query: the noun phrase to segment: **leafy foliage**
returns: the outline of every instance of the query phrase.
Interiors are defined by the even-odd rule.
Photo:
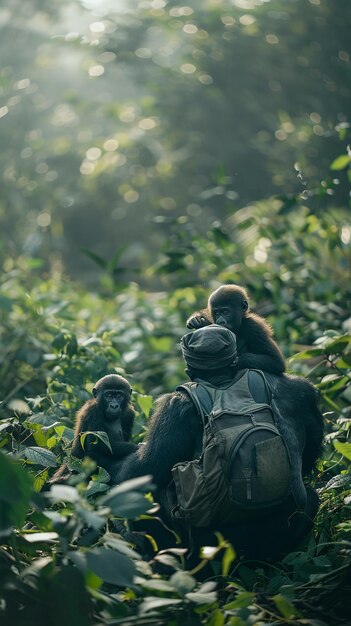
[[[0,119],[1,154],[0,259],[8,272],[19,254],[40,258],[44,270],[65,268],[68,274],[95,286],[102,275],[120,288],[140,276],[139,269],[153,263],[155,250],[167,241],[169,219],[180,218],[196,226],[204,235],[215,216],[223,222],[230,213],[255,199],[283,194],[294,196],[316,186],[332,161],[324,195],[334,192],[337,207],[347,202],[348,137],[349,127],[349,40],[350,4],[348,0],[286,0],[283,7],[279,0],[192,0],[185,6],[175,0],[111,3],[97,15],[91,2],[52,0],[4,0],[1,16]],[[157,276],[143,275],[143,283],[158,287]],[[182,262],[174,250],[172,268]]]
[[[12,123],[2,125],[3,187],[0,214],[2,228],[0,294],[0,545],[0,622],[8,625],[69,624],[243,626],[247,624],[302,624],[322,626],[343,624],[350,616],[351,522],[351,422],[350,219],[346,201],[350,174],[350,127],[342,111],[349,95],[346,78],[349,5],[330,1],[302,3],[255,2],[193,1],[186,7],[175,2],[141,2],[132,15],[109,15],[108,28],[99,41],[93,30],[85,40],[47,40],[43,23],[59,11],[58,2],[7,2],[0,18],[12,24],[0,42],[7,62],[0,76],[1,116]],[[209,290],[227,280],[247,286],[253,307],[270,320],[292,372],[309,377],[318,388],[326,425],[325,446],[313,480],[320,497],[320,509],[311,535],[279,564],[238,561],[233,548],[219,534],[217,547],[203,546],[198,567],[187,572],[182,548],[159,551],[153,536],[146,537],[156,554],[148,560],[142,559],[132,536],[120,532],[128,527],[125,519],[157,517],[150,476],[109,488],[109,474],[89,460],[70,457],[74,416],[100,376],[114,371],[130,378],[137,415],[134,438],[141,442],[156,395],[171,390],[185,378],[178,342],[190,313],[206,304]],[[76,79],[64,95],[52,65],[56,52],[69,49],[81,55],[84,72],[98,63],[108,74],[104,85],[110,97],[97,99],[83,80],[82,95],[77,94]],[[96,294],[62,276],[62,260],[78,275],[83,265],[77,247],[101,272],[101,289]],[[132,72],[142,91],[135,107],[109,89],[122,64]],[[63,462],[76,471],[65,485],[50,485],[50,477]],[[141,233],[151,248],[145,258],[131,251],[128,243]],[[37,82],[17,78],[16,67],[32,68]],[[149,292],[129,280],[131,275],[164,291]],[[147,259],[146,270],[135,267],[134,257]],[[148,217],[143,230],[139,206]],[[18,47],[17,32],[26,37]],[[259,88],[263,98],[251,97]],[[116,246],[116,219],[120,227]]]
[[[40,279],[32,263],[19,258],[18,268],[2,277],[0,301],[5,332],[2,336],[2,419],[0,423],[1,469],[0,528],[1,537],[0,564],[3,579],[1,613],[5,621],[21,624],[58,623],[69,619],[84,625],[107,619],[115,624],[182,623],[202,624],[291,623],[317,624],[342,623],[350,590],[348,580],[351,561],[350,530],[351,487],[350,456],[351,339],[347,306],[350,296],[344,261],[348,252],[341,239],[346,220],[337,209],[319,213],[296,200],[294,213],[282,211],[284,202],[275,200],[250,207],[243,223],[238,213],[231,218],[242,227],[236,243],[228,227],[215,223],[206,239],[185,229],[174,231],[179,257],[185,260],[172,268],[172,245],[153,268],[163,276],[168,293],[148,294],[133,284],[109,299],[89,293],[59,278]],[[257,564],[238,561],[231,546],[219,535],[217,548],[203,547],[199,565],[193,572],[185,572],[182,549],[159,552],[149,562],[142,560],[135,546],[120,535],[122,519],[148,515],[153,508],[148,477],[109,489],[107,472],[94,466],[90,460],[78,461],[69,455],[74,413],[85,400],[96,379],[108,372],[120,372],[132,379],[137,418],[134,440],[141,440],[154,396],[180,382],[184,377],[180,354],[174,349],[184,329],[184,320],[206,295],[196,281],[210,282],[216,264],[218,280],[240,280],[240,265],[232,259],[246,258],[247,284],[282,340],[292,371],[308,376],[319,388],[327,426],[325,449],[314,480],[322,501],[313,533],[297,551],[286,556],[280,564]],[[49,486],[48,479],[62,461],[77,471],[66,486]],[[200,582],[205,565],[213,572],[208,582]],[[64,588],[65,602],[59,609]]]

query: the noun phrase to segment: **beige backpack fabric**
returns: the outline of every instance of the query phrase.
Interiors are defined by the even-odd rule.
[[[272,410],[269,404],[255,402],[251,394],[248,382],[249,370],[240,371],[235,380],[227,383],[225,387],[215,387],[204,381],[186,383],[177,388],[188,393],[202,419],[204,428],[202,453],[199,458],[191,461],[178,463],[172,468],[177,504],[173,511],[174,518],[186,521],[191,527],[207,527],[214,523],[226,524],[255,517],[260,514],[267,514],[270,508],[285,500],[290,494],[290,463],[288,451],[284,441],[275,425]],[[253,370],[263,377],[268,392],[268,385],[262,371]]]

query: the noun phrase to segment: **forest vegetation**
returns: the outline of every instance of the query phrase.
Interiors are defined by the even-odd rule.
[[[0,135],[1,139],[0,246],[0,623],[28,626],[147,624],[234,626],[280,624],[322,626],[346,624],[351,612],[351,414],[351,377],[350,64],[349,31],[351,8],[347,0],[210,0],[121,2],[118,9],[106,1],[5,0],[0,7]],[[71,484],[50,486],[47,481],[70,454],[75,413],[89,397],[94,383],[106,373],[117,372],[131,381],[137,417],[132,440],[142,442],[155,399],[186,380],[179,342],[190,314],[205,305],[210,290],[225,282],[239,283],[249,290],[253,309],[269,321],[287,362],[288,372],[307,377],[317,388],[326,431],[322,455],[310,483],[319,491],[320,507],[311,534],[279,563],[239,561],[232,547],[219,535],[216,549],[202,549],[202,565],[210,563],[212,575],[203,581],[200,571],[186,571],[182,548],[157,553],[148,562],[114,530],[113,521],[150,516],[154,508],[148,478],[109,489],[109,475],[100,469],[91,477],[91,462],[78,462]]]

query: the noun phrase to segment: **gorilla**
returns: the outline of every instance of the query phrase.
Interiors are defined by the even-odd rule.
[[[116,459],[121,459],[137,449],[137,445],[129,441],[133,427],[135,412],[131,402],[132,389],[125,377],[115,374],[109,374],[98,380],[94,386],[92,393],[93,397],[84,403],[77,413],[75,418],[74,437],[71,452],[72,456],[81,458],[88,456],[110,473],[112,465],[116,470]],[[51,478],[50,483],[54,483],[66,478],[67,466],[63,464]],[[94,434],[94,432],[105,432],[109,438],[110,448]],[[85,438],[83,447],[81,437],[83,433],[88,433]]]
[[[270,398],[266,388],[257,384],[257,371],[249,369],[249,384],[251,394],[256,402],[271,403],[276,425],[284,439],[289,452],[291,467],[291,493],[284,502],[252,519],[227,525],[217,524],[213,527],[190,529],[173,517],[171,511],[174,494],[172,483],[172,468],[179,462],[190,461],[200,456],[203,442],[203,427],[202,420],[191,398],[182,387],[171,393],[165,394],[158,400],[152,416],[146,442],[122,461],[116,461],[115,467],[111,469],[112,483],[120,482],[140,475],[151,474],[156,487],[155,498],[161,505],[161,515],[166,524],[179,531],[186,546],[192,548],[191,554],[196,556],[196,549],[202,545],[216,545],[215,530],[219,532],[232,543],[237,553],[253,559],[277,558],[293,549],[298,542],[310,529],[318,507],[318,497],[313,489],[304,485],[303,476],[308,476],[313,470],[321,450],[323,435],[323,419],[317,403],[316,392],[312,384],[305,379],[285,374],[281,375],[265,374],[270,390]],[[181,341],[183,356],[187,366],[186,372],[191,380],[208,382],[216,387],[226,386],[238,374],[235,335],[227,329],[217,325],[210,325],[187,334]],[[216,349],[224,338],[229,350]],[[211,344],[210,335],[217,334],[220,340]],[[211,346],[217,344],[215,351]]]
[[[268,323],[258,314],[249,311],[248,295],[245,289],[239,286],[231,284],[221,286],[209,296],[207,309],[191,315],[187,322],[187,327],[191,329],[197,329],[213,323],[224,326],[235,333],[237,339],[238,359],[238,369],[254,368],[275,374],[282,374],[285,370],[284,358],[277,344],[274,340],[272,330]]]

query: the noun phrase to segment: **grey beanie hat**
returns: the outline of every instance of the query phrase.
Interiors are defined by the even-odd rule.
[[[189,368],[204,370],[212,370],[227,366],[234,365],[237,360],[237,351],[236,338],[235,334],[225,327],[216,324],[212,324],[183,335],[181,339],[181,346],[183,357]]]

